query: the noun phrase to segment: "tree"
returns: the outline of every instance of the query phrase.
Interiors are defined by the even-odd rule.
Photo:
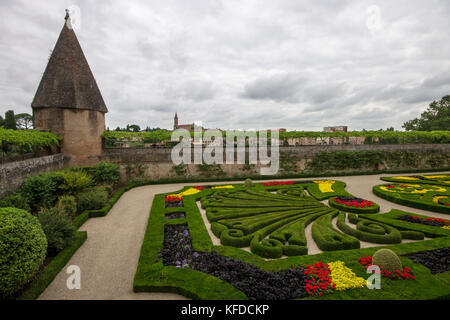
[[[27,113],[20,113],[22,114],[15,115],[16,123],[18,129],[27,130],[32,128],[33,126],[33,119],[31,115]]]
[[[139,132],[140,130],[140,126],[136,125],[128,125],[127,124],[126,131]]]
[[[402,127],[409,131],[414,130],[421,131],[446,130],[450,130],[450,95],[442,97],[441,101],[434,101],[431,103],[426,111],[422,113],[420,118],[416,118],[412,120],[405,122]]]
[[[0,127],[3,127],[5,123],[5,121],[1,115],[0,117]]]
[[[10,110],[5,113],[5,126],[4,124],[5,129],[10,129],[17,130],[16,122],[13,110]]]

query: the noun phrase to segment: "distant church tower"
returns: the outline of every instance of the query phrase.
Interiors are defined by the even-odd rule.
[[[36,129],[47,130],[60,135],[63,139],[60,151],[65,155],[69,165],[88,165],[96,163],[102,152],[102,140],[101,136],[105,130],[105,115],[108,111],[97,84],[72,27],[68,10],[66,10],[65,22],[42,78],[32,103],[34,125]]]
[[[178,118],[177,113],[175,113],[174,122],[174,129],[175,131],[178,127]]]

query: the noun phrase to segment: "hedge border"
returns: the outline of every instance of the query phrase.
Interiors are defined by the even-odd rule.
[[[450,214],[450,207],[432,205],[424,202],[414,201],[407,199],[399,198],[392,195],[379,189],[382,186],[386,186],[390,184],[383,184],[381,185],[377,185],[372,188],[373,193],[381,198],[395,203],[414,208],[446,214]]]
[[[340,210],[352,213],[378,213],[380,210],[380,206],[376,203],[372,201],[375,204],[371,207],[361,208],[355,207],[351,207],[343,205],[339,203],[337,203],[333,200],[337,197],[333,197],[328,200],[328,202],[329,206],[337,209]]]

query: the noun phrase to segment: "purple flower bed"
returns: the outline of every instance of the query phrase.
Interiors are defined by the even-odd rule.
[[[301,298],[307,296],[305,286],[309,276],[304,273],[300,267],[273,272],[269,272],[256,267],[251,264],[239,260],[219,255],[216,251],[208,252],[197,252],[193,251],[191,238],[186,224],[180,224],[176,225],[166,225],[164,229],[164,236],[163,249],[160,255],[165,266],[174,266],[182,268],[187,267],[219,278],[229,283],[246,294],[249,299],[256,300],[283,300]]]
[[[430,218],[428,219],[423,219],[416,217],[415,217],[408,215],[404,215],[397,218],[399,220],[406,221],[406,222],[422,224],[432,226],[438,227],[442,227],[447,225],[448,224],[442,221],[438,221],[441,219]]]
[[[165,215],[165,218],[168,219],[176,219],[185,218],[186,216],[184,212],[172,212],[174,213],[169,213]]]
[[[432,274],[436,274],[446,272],[450,270],[450,247],[448,248],[444,248],[440,249],[430,250],[419,252],[404,256],[406,257],[414,261],[414,262],[422,264],[428,268],[429,268]]]

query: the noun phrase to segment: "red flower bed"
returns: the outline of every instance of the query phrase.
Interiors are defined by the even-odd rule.
[[[183,200],[183,198],[179,196],[174,196],[166,195],[165,197],[165,201],[166,203],[177,202],[182,202]]]
[[[370,207],[374,206],[374,203],[368,200],[365,200],[357,198],[338,197],[333,199],[334,202],[350,207],[354,207],[363,208]]]
[[[192,187],[198,190],[203,190],[207,188],[203,186],[194,186],[196,187]]]
[[[321,261],[312,265],[307,265],[306,268],[302,268],[305,274],[309,275],[310,279],[306,282],[305,289],[311,296],[317,295],[321,296],[325,293],[335,290],[336,286],[332,281],[331,275],[331,271],[329,268],[327,263],[323,263]]]
[[[380,267],[380,271],[382,275],[391,279],[400,279],[404,280],[411,279],[416,279],[414,275],[412,273],[410,268],[409,267],[405,267],[400,271],[401,270],[397,270],[394,272],[389,272]],[[373,263],[372,256],[367,256],[359,259],[359,261],[367,270]]]
[[[290,185],[294,184],[294,181],[272,181],[270,182],[262,182],[261,184],[265,186],[273,186],[286,185]]]
[[[445,220],[443,219],[430,217],[428,218],[422,218],[415,216],[411,216],[414,220],[421,221],[432,221],[441,223],[446,225],[450,225],[450,221]]]

